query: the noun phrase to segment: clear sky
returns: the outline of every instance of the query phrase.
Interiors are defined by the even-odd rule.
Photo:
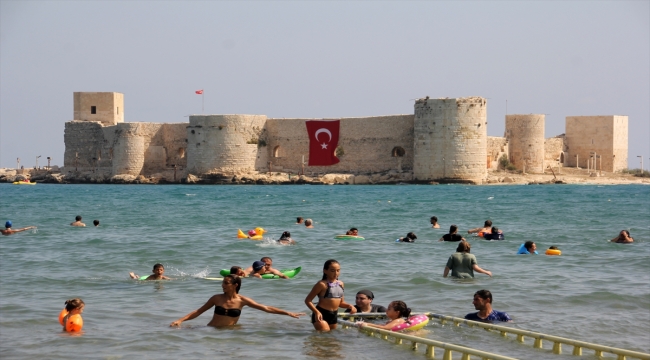
[[[414,98],[482,96],[488,99],[488,136],[503,136],[506,110],[510,114],[546,113],[546,138],[564,133],[566,115],[629,115],[629,167],[639,168],[638,155],[643,155],[646,169],[650,165],[650,1],[505,1],[329,2],[180,1],[1,1],[0,6],[0,167],[15,167],[18,156],[24,166],[34,166],[37,155],[42,166],[50,155],[55,165],[63,165],[64,123],[73,119],[73,91],[113,91],[125,94],[125,122],[188,122],[187,114],[201,113],[201,97],[193,91],[205,89],[205,114],[262,114],[272,117],[329,118],[413,113]]]

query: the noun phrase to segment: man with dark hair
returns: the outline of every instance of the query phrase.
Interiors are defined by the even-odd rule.
[[[447,241],[454,242],[461,241],[465,240],[461,235],[457,234],[458,229],[457,225],[451,225],[450,228],[449,233],[444,235],[438,240],[441,241]]]
[[[357,292],[355,300],[355,307],[358,313],[377,313],[386,312],[386,308],[384,306],[372,304],[373,298],[374,300],[374,295],[372,291],[364,289]],[[351,309],[348,309],[344,312],[349,313]]]
[[[506,322],[513,321],[506,312],[502,312],[492,309],[492,293],[488,290],[479,290],[474,294],[473,303],[475,309],[480,311],[474,313],[470,313],[465,316],[465,319],[474,321],[493,322],[499,321]]]
[[[70,224],[71,226],[80,227],[85,227],[86,225],[81,221],[82,219],[83,218],[79,215],[78,214],[75,218],[75,222],[74,222]]]
[[[486,220],[483,227],[476,228],[468,230],[468,233],[491,233],[492,221],[490,220]]]
[[[432,224],[432,228],[440,228],[440,225],[438,223],[438,218],[436,216],[432,216],[430,219],[430,223]]]
[[[270,257],[264,257],[259,260],[255,262],[254,265],[258,263],[262,264],[263,268],[258,274],[273,274],[278,276],[284,279],[288,279],[290,278],[278,270],[272,267],[273,262]],[[255,273],[259,271],[252,266],[244,270],[245,274],[250,274],[256,277]]]

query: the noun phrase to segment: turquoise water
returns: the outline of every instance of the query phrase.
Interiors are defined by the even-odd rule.
[[[315,333],[307,316],[299,319],[269,314],[245,307],[238,325],[227,330],[205,327],[212,315],[212,309],[178,329],[168,328],[172,321],[201,306],[212,295],[221,292],[220,282],[202,279],[217,276],[220,269],[236,265],[247,266],[264,255],[272,257],[276,268],[304,267],[301,273],[292,281],[244,279],[241,293],[259,302],[292,311],[307,311],[303,298],[320,278],[324,261],[332,257],[341,263],[341,280],[345,282],[348,301],[353,302],[357,289],[370,288],[376,295],[375,303],[386,305],[392,300],[404,300],[412,309],[462,317],[473,310],[472,293],[483,288],[493,291],[495,309],[508,312],[516,321],[508,326],[650,353],[650,187],[637,185],[613,186],[415,186],[250,186],[38,185],[30,187],[0,184],[0,220],[12,219],[15,228],[36,224],[38,230],[0,238],[0,352],[3,358],[258,358],[303,358],[332,357],[358,359],[397,358],[425,358],[422,351],[414,354],[407,348],[361,334],[355,329],[340,329],[328,334]],[[458,244],[437,242],[453,222],[463,231],[481,225],[487,217],[506,233],[506,241],[488,242],[469,238],[480,266],[493,272],[493,279],[479,273],[474,280],[461,282],[441,277],[446,261]],[[562,356],[552,355],[548,343],[542,351],[479,329],[432,324],[422,336],[523,359],[572,358],[570,346]],[[85,302],[83,336],[63,334],[56,318],[66,298],[81,297]],[[277,239],[283,231],[290,230],[297,246],[276,246],[271,243],[236,239],[237,228],[246,230],[259,226],[268,230],[267,237]],[[129,270],[145,276],[158,261],[165,265],[167,275],[176,279],[168,282],[139,282],[128,279]],[[564,252],[560,257],[514,255],[521,242],[534,240],[541,252],[553,244]],[[354,225],[366,241],[336,241],[331,238]],[[629,246],[606,242],[622,229],[628,229],[637,242]],[[101,227],[72,228],[68,225],[80,214],[87,225],[99,218]],[[416,244],[394,243],[395,239],[413,230],[418,236]],[[314,230],[294,224],[296,216],[315,219]],[[432,214],[438,216],[443,229],[431,229],[427,221]],[[592,352],[585,349],[583,358],[592,359]]]

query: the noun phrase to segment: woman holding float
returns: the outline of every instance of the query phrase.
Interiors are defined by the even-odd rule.
[[[218,294],[213,296],[202,306],[198,309],[191,312],[185,316],[171,323],[170,327],[179,326],[184,321],[193,319],[197,317],[214,306],[215,308],[213,318],[207,325],[210,326],[219,327],[235,325],[238,321],[243,307],[247,306],[270,313],[290,316],[296,318],[305,315],[305,313],[293,313],[277,308],[260,304],[249,298],[238,294],[241,287],[241,277],[234,275],[229,275],[224,277],[222,284],[223,294]]]

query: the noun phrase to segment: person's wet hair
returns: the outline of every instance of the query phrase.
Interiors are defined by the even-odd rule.
[[[284,231],[281,236],[280,239],[281,240],[289,239],[291,236],[290,232],[288,231]]]
[[[328,259],[324,264],[323,270],[328,270],[331,265],[331,264],[335,263],[340,265],[340,264],[337,260],[333,259]],[[325,274],[323,274],[322,280],[326,280],[327,279],[327,275]]]
[[[485,300],[489,300],[490,303],[492,303],[492,299],[493,300],[491,292],[488,290],[483,289],[476,292],[474,295],[479,297]]]
[[[73,298],[75,299],[70,299],[65,301],[65,307],[68,312],[72,310],[77,309],[85,305],[85,304],[82,299],[78,298]]]
[[[268,261],[267,260],[272,262],[272,259],[269,257],[263,257],[259,260],[261,261],[264,262]]]
[[[435,222],[436,223],[438,222],[438,218],[436,216],[432,216],[430,219],[430,220]]]
[[[534,243],[533,241],[527,241],[524,243],[524,247],[528,250],[529,250],[529,252],[532,247]]]
[[[297,217],[297,218],[296,222],[298,223],[302,223],[303,221],[303,217]]]
[[[492,227],[491,231],[492,233],[493,234],[497,234],[499,230],[497,227]]]
[[[628,237],[630,236],[630,232],[627,230],[622,230],[622,232],[625,232]]]
[[[78,214],[75,218],[76,221],[81,221],[82,219],[83,218],[79,215]]]
[[[470,253],[471,246],[468,241],[461,240],[458,245],[456,250],[457,252],[461,252]]]
[[[417,237],[413,232],[409,232],[406,236],[408,238],[413,240],[417,239]]]
[[[552,250],[557,250],[558,249],[557,246],[550,246],[549,249]]]
[[[153,268],[154,271],[159,268],[163,268],[164,270],[164,266],[162,264],[158,263],[154,265]]]
[[[98,226],[100,222],[98,221],[100,220],[93,220],[93,222],[94,226]]]
[[[490,220],[486,220],[484,224],[484,227],[491,227],[492,225],[492,221]]]
[[[238,266],[232,266],[230,269],[230,274],[238,275],[239,271],[243,269],[242,268]]]
[[[453,234],[458,230],[458,226],[454,224],[450,226],[449,234]]]
[[[411,312],[411,309],[407,307],[407,305],[402,301],[392,301],[388,306],[394,308],[392,309],[398,312],[400,317],[409,317]]]
[[[239,293],[241,286],[241,279],[239,276],[232,274],[231,274],[224,277],[224,281],[226,281],[227,278],[230,284],[235,284],[236,286],[236,293]]]

